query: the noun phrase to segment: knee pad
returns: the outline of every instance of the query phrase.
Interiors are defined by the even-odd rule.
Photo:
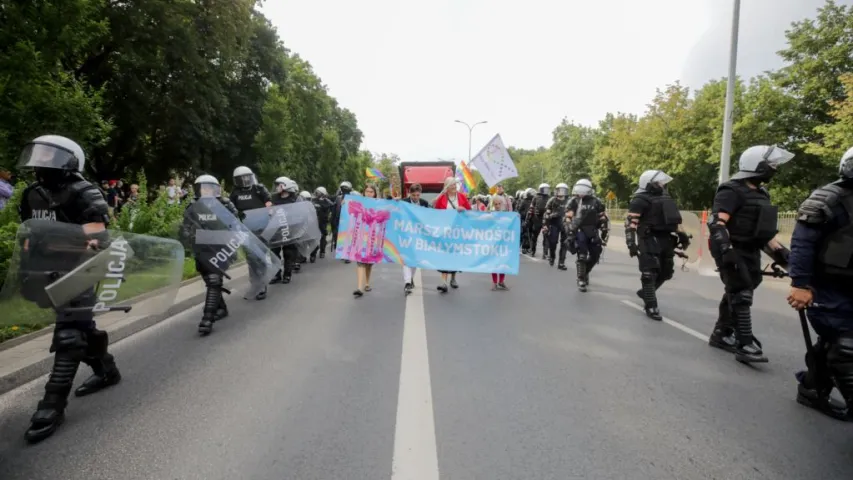
[[[730,304],[732,307],[739,306],[751,307],[753,303],[753,290],[742,290],[731,294],[730,299]]]
[[[75,329],[56,329],[54,333],[51,346],[49,352],[65,353],[78,360],[84,357],[88,347],[87,336],[83,331]]]
[[[674,263],[671,258],[669,259],[665,259],[661,261],[661,273],[660,271],[662,281],[667,281],[673,278],[674,274],[675,267]]]
[[[641,272],[641,282],[644,283],[655,283],[657,276],[655,272],[653,271],[645,271]]]
[[[87,352],[88,356],[95,357],[99,357],[107,353],[109,342],[109,337],[107,332],[95,329],[87,335],[87,341],[88,345]]]
[[[223,285],[222,276],[219,274],[208,274],[203,277],[204,284],[208,287],[220,287]]]

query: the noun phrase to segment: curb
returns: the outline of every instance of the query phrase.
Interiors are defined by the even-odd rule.
[[[109,340],[111,345],[183,312],[203,301],[205,296],[205,291],[174,304],[161,314],[147,316],[109,332]],[[0,396],[18,387],[49,373],[53,360],[52,355],[37,362],[10,373],[0,378]],[[46,328],[0,344],[7,349],[38,337],[49,334],[53,326]],[[200,281],[200,277],[181,282],[181,287]],[[241,283],[248,275],[235,278],[232,288]],[[19,339],[14,345],[5,345]]]

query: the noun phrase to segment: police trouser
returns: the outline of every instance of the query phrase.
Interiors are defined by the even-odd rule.
[[[222,272],[228,268],[226,264],[222,271],[214,267],[207,261],[206,257],[201,257],[197,256],[195,262],[196,269],[202,278],[206,287],[205,302],[203,308],[203,318],[213,320],[216,314],[219,309],[226,309],[226,305],[222,294],[224,283]],[[251,274],[252,268],[249,269]]]
[[[529,229],[529,225],[525,222],[521,225],[520,246],[522,251],[528,250],[530,245],[529,238],[530,234]]]
[[[310,256],[315,258],[319,251],[320,252],[326,252],[327,241],[328,223],[324,223],[320,222],[319,225],[319,229],[321,234],[318,246],[313,249]]]
[[[853,293],[849,287],[846,291],[821,285],[815,288],[814,303],[821,306],[808,307],[807,317],[818,338],[814,350],[815,358],[811,358],[807,352],[806,363],[808,367],[807,387],[817,390],[824,395],[828,395],[833,385],[837,387],[849,408],[853,408]]]
[[[599,260],[603,249],[601,240],[597,230],[593,227],[582,226],[575,234],[575,238],[577,249],[576,267],[579,280],[588,280],[588,275]],[[564,261],[565,254],[561,249],[561,263]]]
[[[534,218],[529,222],[530,226],[529,233],[530,231],[530,251],[532,255],[535,255],[540,232],[542,228],[542,220],[538,218]]]
[[[50,353],[55,353],[53,366],[45,388],[44,400],[39,403],[38,410],[61,410],[65,408],[79,365],[82,361],[96,368],[98,361],[106,360],[107,350],[106,332],[97,330],[92,310],[69,312],[60,310],[56,314],[56,323],[50,348]],[[90,289],[68,303],[65,308],[92,308],[96,303],[96,295],[94,289]],[[112,355],[108,358],[112,362]]]
[[[562,222],[561,220],[554,223],[549,224],[548,229],[547,243],[548,247],[549,257],[553,262],[557,257],[557,246],[560,245],[559,256],[559,264],[562,265],[565,263],[566,255],[566,232],[564,231]]]
[[[674,256],[675,252],[675,238],[669,233],[649,233],[639,237],[638,246],[639,250],[638,263],[641,276],[642,295],[644,303],[647,308],[654,308],[658,306],[656,292],[665,282],[673,277],[675,268]]]
[[[761,250],[753,248],[734,247],[738,258],[736,264],[730,265],[723,265],[721,257],[715,254],[715,261],[719,270],[720,277],[725,287],[725,292],[719,304],[719,314],[715,329],[720,331],[724,335],[735,334],[738,344],[743,345],[751,344],[754,340],[751,317],[751,308],[753,301],[754,292],[763,280],[761,264]]]
[[[280,248],[280,256],[283,260],[283,269],[285,274],[289,274],[292,273],[295,264],[298,262],[300,255],[297,245],[287,245]]]

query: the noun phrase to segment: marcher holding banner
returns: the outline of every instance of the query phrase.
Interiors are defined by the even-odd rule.
[[[402,199],[403,202],[422,207],[429,208],[429,203],[425,199],[421,198],[422,186],[416,183],[409,188],[409,197]],[[411,293],[414,287],[414,282],[413,278],[416,270],[416,266],[403,265],[404,293],[407,295]]]
[[[502,195],[502,187],[499,192],[492,196],[490,203],[490,211],[511,212],[511,204],[505,195]],[[491,275],[493,284],[492,291],[504,290],[509,290],[505,283],[505,273],[492,273]]]
[[[357,264],[357,289],[353,292],[354,298],[360,298],[364,292],[368,292],[372,290],[370,283],[370,275],[371,277],[373,263],[363,261],[359,261]],[[368,184],[365,188],[363,196],[367,198],[377,199],[377,189],[373,184]],[[384,235],[382,241],[384,244]]]
[[[471,206],[466,196],[457,190],[457,181],[455,177],[449,177],[445,179],[443,192],[436,198],[435,205],[435,209],[454,209],[460,212],[467,210],[471,210]],[[443,293],[448,293],[448,274],[450,277],[449,286],[455,289],[459,287],[456,281],[456,275],[457,271],[446,271],[438,270],[442,275],[442,282],[444,283],[436,288]]]

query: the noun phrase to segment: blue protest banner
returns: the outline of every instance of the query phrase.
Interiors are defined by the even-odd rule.
[[[417,206],[404,202],[347,195],[343,202],[338,229],[336,258],[368,263],[395,263],[425,269],[518,275],[520,251],[520,216],[514,212],[488,212],[437,210]]]

